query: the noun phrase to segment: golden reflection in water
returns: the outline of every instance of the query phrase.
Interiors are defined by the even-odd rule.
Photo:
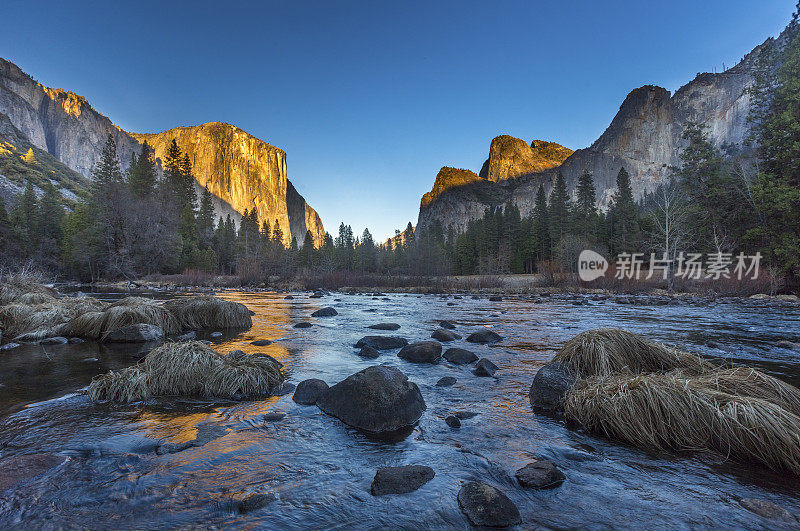
[[[148,436],[157,439],[161,439],[177,444],[194,440],[197,436],[197,425],[219,418],[217,411],[192,413],[158,412],[142,408],[136,418],[148,431]]]

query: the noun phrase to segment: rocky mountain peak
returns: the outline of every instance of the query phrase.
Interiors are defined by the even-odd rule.
[[[501,135],[494,138],[491,143],[489,155],[479,174],[481,178],[491,181],[500,182],[543,171],[561,164],[573,151],[555,143],[536,140],[529,144],[523,140],[507,135]]]
[[[442,193],[453,188],[466,185],[482,179],[471,170],[461,169],[446,166],[441,168],[436,177],[433,187],[431,191],[423,195],[420,206],[424,207],[433,202]]]

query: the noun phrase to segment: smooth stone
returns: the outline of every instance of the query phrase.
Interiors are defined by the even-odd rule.
[[[272,344],[271,340],[262,339],[264,340],[258,340],[251,342],[251,345],[256,346],[266,346]]]
[[[409,380],[403,372],[393,367],[378,365],[369,367],[350,376],[326,390],[317,402],[317,406],[324,412],[339,419],[349,426],[377,435],[392,433],[414,425],[420,418],[427,407],[418,386]]]
[[[300,329],[305,328],[310,328],[312,325],[312,323],[306,322],[300,322],[296,324],[295,323],[294,328]]]
[[[446,424],[450,427],[454,429],[459,429],[461,426],[461,422],[459,418],[453,415],[448,415],[445,419]]]
[[[19,347],[20,345],[19,343],[11,342],[7,343],[7,344],[0,346],[0,350],[8,350]]]
[[[371,485],[371,493],[376,496],[391,494],[403,494],[415,491],[434,478],[435,474],[434,470],[428,466],[418,465],[406,465],[408,466],[388,467],[378,469]]]
[[[486,329],[481,330],[471,334],[467,337],[466,341],[476,343],[484,344],[498,342],[503,339],[500,335],[493,331]]]
[[[291,295],[288,295],[284,297],[284,300],[292,300],[295,298]]]
[[[457,303],[452,302],[448,302],[447,305],[448,306],[453,306]]]
[[[154,325],[141,323],[127,326],[114,330],[104,337],[103,341],[109,343],[143,343],[153,341],[159,341],[163,339],[164,334],[160,327]]]
[[[68,343],[68,339],[64,337],[60,336],[45,338],[39,341],[39,345],[62,345]]]
[[[455,324],[452,323],[446,320],[442,320],[444,321],[440,321],[439,326],[443,329],[452,330],[456,328]]]
[[[328,384],[322,380],[313,378],[311,379],[303,380],[296,387],[292,400],[297,403],[303,405],[314,405],[317,401],[323,392],[329,388]]]
[[[441,342],[447,342],[456,340],[461,339],[460,335],[448,330],[442,329],[437,329],[432,333],[431,337]]]
[[[546,489],[558,487],[562,484],[566,477],[560,469],[551,461],[547,459],[544,459],[535,461],[516,471],[515,477],[523,487],[537,489]]]
[[[460,508],[474,526],[497,527],[506,527],[522,523],[521,516],[517,507],[504,493],[492,486],[479,482],[467,482],[460,490],[457,497]]]
[[[400,325],[396,323],[379,323],[368,326],[368,328],[372,329],[381,330],[387,330],[392,331],[400,329]]]
[[[222,337],[222,332],[218,332],[212,332],[210,335],[210,337],[215,338]]]
[[[449,348],[444,354],[444,358],[451,363],[458,365],[470,364],[478,360],[478,356],[469,350],[458,348]]]
[[[311,313],[312,317],[326,317],[335,316],[339,314],[334,308],[330,307],[326,307]]]
[[[245,514],[260,509],[273,502],[278,499],[274,493],[268,493],[266,494],[253,494],[241,500],[232,500],[232,504],[240,514]]]
[[[309,297],[312,298],[322,298],[324,295],[324,293],[320,292],[315,292]]]
[[[68,339],[68,343],[71,344],[79,344],[84,343],[84,339],[77,337],[72,337]]]
[[[295,384],[290,383],[288,382],[284,382],[270,393],[274,396],[283,396],[288,394],[292,392],[296,388]]]
[[[358,353],[358,355],[364,358],[370,359],[374,359],[379,357],[380,353],[379,351],[369,346],[365,345],[361,349]]]
[[[453,377],[447,376],[448,377],[443,377],[438,380],[436,384],[436,386],[442,387],[451,386],[455,384],[457,380],[457,379]]]
[[[177,340],[182,341],[188,341],[196,339],[197,335],[196,331],[193,331],[193,330],[186,333],[177,336]]]
[[[467,411],[458,411],[460,412],[455,412],[454,414],[458,419],[463,420],[469,419],[474,417],[478,415],[478,413],[477,412]]]
[[[441,344],[435,341],[423,341],[410,344],[402,348],[398,354],[398,357],[412,363],[428,363],[437,364],[441,359],[442,348]]]
[[[286,417],[286,414],[282,412],[271,412],[264,414],[262,418],[266,422],[276,422],[282,420]]]
[[[499,302],[503,300],[502,296],[490,296],[488,300],[491,302]]]
[[[786,509],[772,502],[766,500],[753,498],[742,498],[740,503],[744,508],[764,518],[777,521],[794,524],[798,524],[799,520]]]
[[[531,386],[529,393],[529,398],[532,408],[548,411],[559,410],[563,407],[563,401],[566,394],[575,384],[576,379],[565,364],[558,362],[552,362],[545,365],[537,371]]]
[[[65,458],[57,455],[44,453],[37,453],[35,454],[28,454],[6,457],[0,460],[0,492],[11,487],[40,475],[64,462]]]
[[[495,364],[489,360],[485,358],[478,360],[475,368],[473,372],[476,376],[485,377],[490,377],[494,375],[499,368]]]
[[[354,346],[357,348],[368,346],[377,350],[389,350],[403,347],[409,344],[407,339],[397,336],[365,336],[358,341]]]

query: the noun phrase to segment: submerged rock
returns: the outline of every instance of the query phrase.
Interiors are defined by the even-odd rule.
[[[467,337],[466,341],[474,343],[487,344],[501,341],[503,339],[500,335],[493,331],[486,329],[481,330],[471,334]]]
[[[322,292],[315,292],[309,297],[312,298],[322,298],[324,295],[324,293]]]
[[[772,502],[766,500],[753,498],[745,498],[740,500],[740,504],[746,509],[764,518],[785,523],[796,524],[800,523],[800,519],[796,517],[786,509]]]
[[[253,494],[243,499],[237,500],[232,500],[232,504],[240,514],[245,514],[262,508],[276,500],[277,500],[276,494],[270,493],[265,494],[262,493],[258,494]]]
[[[379,323],[368,326],[369,329],[383,330],[394,331],[400,329],[400,325],[396,323]]]
[[[282,420],[286,417],[286,413],[280,412],[271,412],[264,414],[262,418],[263,418],[264,422],[276,422]]]
[[[503,297],[498,295],[494,295],[496,296],[490,296],[488,300],[491,302],[498,302],[503,300]]]
[[[272,396],[284,396],[290,393],[296,389],[296,385],[289,382],[283,382],[281,385],[271,391]]]
[[[441,342],[447,342],[456,340],[461,339],[460,335],[448,330],[442,329],[437,329],[432,333],[431,337]]]
[[[309,328],[313,325],[311,323],[307,322],[299,322],[294,325],[294,328],[302,329],[303,328]]]
[[[437,381],[436,386],[442,387],[451,386],[455,384],[457,380],[457,379],[453,377],[447,376],[448,377],[443,377]]]
[[[211,338],[218,338],[223,336],[223,333],[218,331],[214,332],[211,332],[210,335]]]
[[[428,466],[418,465],[406,465],[408,466],[390,467],[382,468],[378,469],[371,485],[371,493],[376,496],[391,494],[402,494],[415,491],[434,478],[435,474],[434,470]]]
[[[574,385],[576,380],[565,364],[558,362],[552,362],[540,368],[533,380],[529,393],[530,402],[533,409],[539,409],[547,411],[556,410],[560,410],[563,406],[563,401],[566,394]]]
[[[505,527],[522,523],[518,508],[504,493],[492,486],[479,482],[470,482],[463,485],[458,494],[458,502],[462,511],[474,526],[496,527]]]
[[[317,401],[323,392],[329,388],[328,384],[322,380],[313,378],[312,379],[302,380],[297,386],[292,399],[295,402],[302,405],[314,405]]]
[[[45,338],[39,341],[39,345],[62,345],[68,343],[68,339],[64,337],[60,336]]]
[[[485,358],[478,361],[474,370],[473,371],[474,374],[481,377],[490,377],[494,375],[499,368],[495,364],[489,360]]]
[[[450,427],[455,429],[459,429],[461,426],[461,422],[459,418],[453,415],[448,415],[445,419],[446,424]]]
[[[478,356],[469,350],[458,348],[449,348],[444,354],[445,359],[451,363],[458,365],[470,364],[478,360]]]
[[[442,348],[441,344],[435,341],[423,341],[410,344],[402,348],[397,356],[411,363],[438,363],[441,359],[441,354]]]
[[[143,343],[153,341],[158,341],[162,340],[164,335],[163,330],[159,327],[154,325],[141,323],[127,326],[111,331],[103,340],[104,342],[117,343]]]
[[[446,320],[442,320],[441,322],[440,320],[439,326],[443,329],[452,330],[456,328],[456,326],[452,323]]]
[[[335,316],[339,314],[334,308],[330,307],[326,307],[311,313],[312,317],[326,317]]]
[[[364,346],[368,346],[377,350],[388,350],[405,347],[409,342],[404,338],[396,336],[365,336],[358,341],[355,345],[356,349]]]
[[[14,486],[19,483],[40,475],[60,464],[65,461],[65,457],[44,453],[39,453],[35,454],[29,454],[6,457],[0,460],[0,492]]]
[[[292,300],[295,298],[291,295],[288,295],[284,297],[284,300]]]
[[[560,469],[551,461],[547,459],[543,459],[535,461],[516,471],[515,476],[519,482],[523,487],[537,489],[546,489],[558,487],[562,484],[566,477]]]
[[[380,352],[374,348],[364,345],[358,353],[358,355],[364,358],[371,359],[379,358]]]
[[[68,339],[68,343],[71,344],[80,344],[85,342],[85,340],[81,338],[77,337],[71,337]]]
[[[371,366],[350,376],[326,390],[318,400],[317,405],[322,411],[339,419],[344,423],[372,434],[388,434],[415,425],[427,407],[418,386],[409,380],[403,372],[395,368],[386,366]]]
[[[262,340],[258,340],[251,342],[251,345],[256,346],[266,346],[272,344],[272,340],[263,339]]]
[[[189,331],[189,332],[179,335],[176,339],[180,341],[188,341],[196,339],[197,335],[196,331]]]

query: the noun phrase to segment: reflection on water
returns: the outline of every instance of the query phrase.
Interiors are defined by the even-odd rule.
[[[214,339],[218,351],[266,352],[282,362],[294,383],[313,376],[332,384],[375,362],[400,367],[420,388],[429,407],[409,437],[395,443],[370,439],[314,408],[298,406],[287,396],[243,403],[166,400],[136,405],[91,404],[79,391],[95,375],[132,364],[144,353],[87,343],[54,347],[26,346],[0,353],[0,454],[4,456],[48,451],[69,457],[65,463],[0,495],[0,526],[122,528],[230,526],[236,528],[346,527],[467,528],[455,498],[462,482],[476,479],[496,484],[517,503],[527,526],[566,527],[641,527],[655,520],[667,527],[759,527],[771,524],[741,507],[741,498],[764,498],[800,514],[800,500],[794,479],[707,455],[677,456],[648,454],[564,428],[560,421],[532,414],[526,393],[535,373],[565,341],[581,331],[602,326],[618,326],[710,356],[751,364],[797,385],[800,381],[798,353],[775,345],[780,340],[800,341],[800,309],[797,305],[744,301],[687,301],[668,306],[590,300],[578,307],[567,297],[505,299],[501,302],[396,294],[385,297],[330,295],[318,300],[298,293],[292,301],[270,293],[225,292],[220,296],[245,303],[255,313],[251,330]],[[496,378],[478,378],[467,367],[414,365],[401,361],[392,350],[369,362],[357,356],[352,346],[364,334],[402,335],[410,340],[427,339],[443,318],[454,322],[461,336],[488,324],[506,339],[495,346],[472,345],[460,340],[447,345],[471,349],[501,367]],[[378,466],[425,463],[436,470],[435,478],[416,492],[400,496],[372,497],[368,489]],[[556,460],[568,477],[563,486],[552,491],[529,491],[518,488],[513,472],[538,455]],[[242,514],[231,501],[266,493],[273,494],[264,507]],[[476,413],[457,430],[448,428],[443,418],[456,412]],[[399,332],[367,330],[369,324],[392,321],[401,325]],[[323,306],[335,306],[339,316],[313,319],[309,314]],[[458,381],[451,387],[435,387],[437,379],[454,375]],[[292,328],[301,319],[315,323],[309,330]],[[267,338],[274,343],[259,348],[250,342]],[[183,450],[162,453],[166,444]],[[277,411],[287,415],[275,421]]]

